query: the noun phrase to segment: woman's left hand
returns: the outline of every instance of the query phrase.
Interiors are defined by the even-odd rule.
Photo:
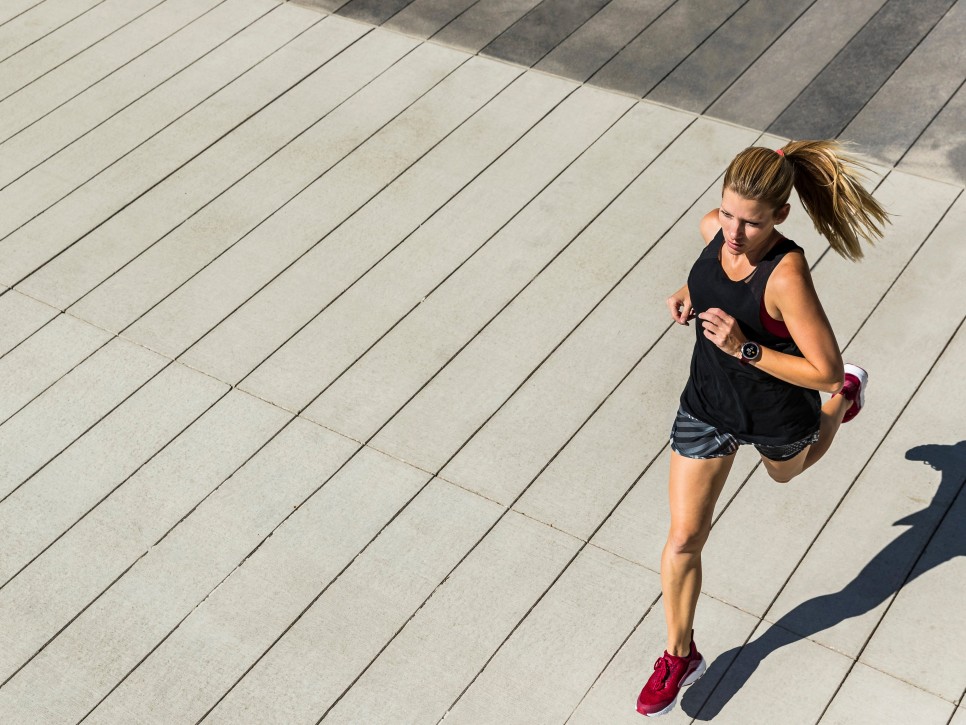
[[[730,356],[739,356],[742,345],[747,341],[735,319],[719,308],[709,308],[696,316],[702,321],[705,336],[709,339],[721,350]]]

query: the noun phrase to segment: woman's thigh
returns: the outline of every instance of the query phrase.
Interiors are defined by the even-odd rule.
[[[669,500],[672,532],[676,532],[681,535],[707,534],[710,528],[715,505],[726,481],[734,460],[734,454],[711,459],[697,459],[687,458],[673,451],[671,457],[669,484]]]

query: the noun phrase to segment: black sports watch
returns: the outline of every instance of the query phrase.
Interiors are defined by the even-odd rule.
[[[743,364],[748,364],[760,360],[762,353],[761,347],[757,342],[747,341],[740,347],[740,362]]]

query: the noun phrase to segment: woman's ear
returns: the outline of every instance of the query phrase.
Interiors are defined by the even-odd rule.
[[[774,214],[774,224],[777,225],[783,223],[787,218],[790,212],[790,204],[786,203],[781,207],[776,210]]]

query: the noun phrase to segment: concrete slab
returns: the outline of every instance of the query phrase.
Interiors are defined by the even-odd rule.
[[[444,482],[433,481],[309,608],[209,713],[206,720],[216,723],[234,723],[247,720],[263,723],[287,723],[320,719],[408,621],[414,613],[498,518],[502,508]]]
[[[193,216],[287,148],[289,144],[297,143],[309,129],[357,88],[358,79],[368,80],[367,66],[381,71],[380,56],[370,44],[342,52],[366,31],[361,25],[335,18],[318,23],[290,46],[304,55],[309,68],[317,64],[322,66],[266,106],[103,224],[84,236],[21,283],[19,289],[66,308],[132,260],[160,238],[184,225],[192,227]],[[372,63],[360,62],[367,51]]]
[[[434,41],[474,53],[479,51],[533,8],[539,4],[540,0],[479,0],[455,18],[432,37]]]
[[[615,147],[606,144],[570,163],[625,113],[630,104],[622,99],[605,98],[593,91],[572,94],[534,133],[521,154],[509,158],[496,180],[532,169],[534,176],[525,184],[512,183],[510,193],[484,197],[495,201],[502,212],[494,218],[469,193],[463,200],[476,208],[471,219],[484,225],[468,237],[468,246],[458,248],[456,257],[440,256],[438,269],[432,248],[417,251],[433,264],[431,277],[416,279],[425,299],[307,408],[306,415],[362,440],[369,437],[469,339],[533,276],[533,257],[542,258],[542,265],[572,237],[565,236],[568,227],[576,232],[593,213],[585,211],[587,205],[601,207],[607,194],[599,191],[583,199],[573,195],[572,179],[582,178],[606,157],[613,175],[606,187],[616,192],[637,170],[628,170],[613,153]],[[446,236],[466,223],[447,215],[442,229],[435,227],[428,243],[442,247],[450,244]],[[520,260],[521,266],[511,278],[498,280],[486,272]],[[533,152],[556,147],[564,155],[537,161]],[[548,234],[563,227],[559,237]],[[528,192],[523,198],[513,196],[520,191]],[[546,186],[533,202],[531,196]]]
[[[373,306],[373,297],[388,299],[393,285],[380,268],[389,265],[386,257],[356,280],[333,271],[333,250],[352,249],[358,255],[368,248],[392,250],[390,256],[445,205],[497,159],[570,90],[570,86],[535,76],[531,82],[512,83],[344,224],[327,237],[324,245],[318,246],[252,298],[248,302],[181,357],[188,364],[209,371],[221,379],[238,382],[327,309],[331,302],[348,294],[365,296],[367,310]],[[363,311],[342,331],[365,349],[392,323],[377,327],[372,337]],[[326,336],[320,348],[334,352],[336,334]],[[367,289],[348,292],[359,284]],[[313,350],[313,360],[320,354]],[[514,110],[526,108],[524,114]]]
[[[529,67],[534,65],[605,6],[609,0],[544,0],[483,48],[480,53]]]
[[[630,94],[640,98],[645,96],[686,57],[745,3],[741,0],[727,0],[707,6],[692,0],[679,0],[647,27],[612,59],[591,77],[588,83]]]
[[[586,547],[496,653],[445,716],[446,723],[498,722],[507,723],[561,722],[568,718],[640,620],[642,611],[656,598],[660,586],[658,577],[653,573],[593,547]],[[534,679],[533,672],[540,672],[541,676]]]
[[[44,0],[10,0],[10,2],[4,3],[3,7],[0,11],[0,23],[5,23],[19,15],[27,11],[34,6],[40,4]]]
[[[582,81],[586,80],[621,51],[631,41],[673,4],[674,0],[612,0],[556,46],[535,65],[537,69]]]
[[[614,725],[639,725],[641,717],[636,708],[636,697],[653,670],[653,663],[667,647],[665,622],[662,604],[659,600],[651,606],[631,636],[626,640],[568,720],[575,725],[597,725],[604,722]],[[690,723],[731,662],[721,659],[721,652],[732,650],[735,642],[749,636],[759,623],[755,617],[701,594],[697,609],[701,613],[700,628],[696,632],[696,645],[708,664],[717,663],[699,682],[684,690],[676,708],[665,717],[667,723]]]
[[[102,346],[111,338],[110,334],[67,315],[59,315],[0,360],[0,425],[47,388]]]
[[[722,90],[728,87],[809,8],[812,3],[798,0],[751,0],[744,4],[647,94],[648,99],[700,113],[704,112],[721,94]]]
[[[838,136],[952,6],[953,0],[889,0],[877,13],[766,130],[793,138],[833,138]]]
[[[962,68],[966,67],[966,50],[958,40],[966,31],[966,7],[957,3],[949,10],[875,95],[869,101],[841,134],[842,139],[856,144],[857,148],[888,164],[896,164],[930,124],[963,83]],[[929,78],[929,83],[922,83],[925,77]]]
[[[346,694],[326,715],[326,722],[351,724],[371,721],[418,722],[438,721],[487,661],[548,588],[577,552],[578,541],[512,512],[496,525],[413,617]]]
[[[0,356],[4,356],[14,349],[31,335],[55,318],[58,314],[58,309],[37,301],[14,290],[7,289],[0,296]]]
[[[151,229],[143,255],[135,248],[132,262],[98,286],[71,308],[71,312],[113,331],[121,331],[237,242],[243,239],[428,90],[447,71],[434,62],[435,52],[416,52],[395,63],[415,46],[409,39],[381,37],[377,30],[371,40],[376,49],[363,40],[357,51],[368,55],[372,61],[357,64],[358,70],[340,74],[346,83],[330,83],[336,92],[331,102],[336,106],[305,134],[286,146],[264,164],[175,229],[166,224]],[[119,244],[127,248],[133,235],[126,232],[158,214],[156,210],[150,214],[120,214],[93,233],[94,247],[102,255]],[[83,265],[92,255],[79,254]]]
[[[652,347],[671,325],[665,303],[667,294],[680,286],[694,260],[684,250],[691,244],[695,253],[700,249],[697,223],[721,195],[716,182],[664,236],[652,229],[640,247],[643,258],[560,347],[461,449],[441,475],[508,505],[523,493],[515,508],[585,540],[595,529],[646,464],[638,462],[629,480],[615,470],[646,455],[648,461],[666,443],[672,404],[670,396],[663,416],[647,398],[682,388],[684,379],[672,384],[674,363],[665,371],[654,365],[661,358]],[[584,421],[606,407],[623,377],[649,378],[634,398],[633,419],[591,439],[582,436]],[[676,335],[685,343],[677,347],[675,363],[690,354],[691,335]],[[658,425],[653,447],[642,430],[653,421]],[[622,233],[637,238],[640,221],[633,220]],[[596,514],[577,524],[591,507]],[[600,349],[608,349],[607,360],[601,360]],[[582,440],[571,451],[573,435]],[[637,373],[639,367],[649,368],[645,374]],[[567,460],[558,464],[558,452]],[[635,431],[629,440],[624,431]],[[641,411],[653,411],[653,415],[641,415]],[[637,202],[627,201],[632,209]]]
[[[515,72],[509,68],[510,76],[494,72],[487,61],[471,59],[303,193],[281,214],[277,214],[124,331],[127,337],[177,356],[317,244],[326,244],[325,237],[416,162],[510,82]],[[333,250],[340,264],[353,265],[356,277],[389,251]],[[437,57],[438,70],[452,70],[466,59],[454,51],[427,45]],[[273,240],[271,247],[264,240]]]
[[[356,20],[374,25],[380,25],[406,7],[413,0],[349,0],[338,8],[339,14]]]
[[[466,10],[475,4],[477,0],[414,0],[386,22],[384,27],[421,38],[429,38],[439,31]]]
[[[161,4],[161,0],[135,0],[121,3],[116,0],[106,0],[78,17],[23,49],[15,55],[6,59],[0,66],[0,99],[5,98],[57,66],[62,64],[149,11]]]
[[[730,663],[726,672],[696,715],[696,720],[738,724],[780,722],[788,719],[793,712],[796,722],[819,722],[826,706],[850,671],[852,660],[806,639],[801,639],[776,626],[762,623],[755,631],[750,642],[735,656],[736,647],[715,659],[705,676],[717,676],[718,667]],[[783,643],[778,647],[771,647],[776,642]]]
[[[759,129],[767,128],[799,95],[883,5],[886,0],[818,0],[807,9],[741,76],[725,89],[720,96],[706,111],[709,115]]]
[[[822,717],[820,722],[832,725],[862,725],[894,721],[916,722],[925,725],[947,725],[955,708],[953,704],[936,697],[905,682],[898,680],[859,662],[854,667]]]
[[[92,709],[202,601],[270,535],[274,529],[307,499],[357,450],[357,445],[306,421],[294,420],[227,482],[220,486],[77,618],[0,689],[0,707],[18,721],[81,719]],[[45,698],[24,696],[39,687],[46,691]],[[70,669],[70,679],[61,675]]]
[[[57,478],[47,475],[46,488],[34,484],[31,491],[34,508],[20,507],[21,520],[9,515],[4,530],[5,571],[15,571],[14,556],[20,551],[31,562],[11,580],[4,576],[0,599],[3,622],[16,625],[16,631],[4,627],[4,672],[26,661],[92,602],[234,472],[291,418],[287,414],[245,394],[229,393],[159,452],[146,451],[148,461],[126,480],[114,479],[122,484],[97,502],[96,487],[103,487],[130,453],[116,454],[98,477],[92,473],[78,482],[79,492],[70,499],[58,497]],[[28,545],[40,539],[30,526],[60,534],[47,548]],[[156,430],[169,426],[181,411],[151,423]],[[190,393],[190,386],[162,391],[169,393]],[[5,504],[0,513],[15,512],[15,506]],[[96,493],[85,504],[83,494]],[[59,533],[52,524],[63,522]],[[158,391],[146,391],[145,399]],[[144,439],[136,441],[143,448]],[[142,406],[138,412],[150,411]]]
[[[960,186],[966,184],[966,140],[962,131],[962,119],[966,109],[966,86],[961,86],[900,161],[899,168],[909,173],[924,175],[928,178],[935,177]]]
[[[194,65],[186,73],[163,85],[164,94],[149,94],[156,102],[165,96],[164,105],[142,120],[143,127],[127,115],[131,107],[1,192],[0,199],[5,204],[17,203],[21,208],[0,218],[0,233],[9,234],[0,244],[5,254],[0,274],[19,281],[79,238],[129,204],[317,68],[310,53],[301,53],[297,37],[322,19],[308,9],[295,12],[273,12]],[[136,103],[137,112],[148,113],[153,103]],[[190,90],[178,87],[191,78]]]
[[[189,615],[168,638],[95,709],[88,719],[92,722],[113,723],[133,718],[148,721],[197,721],[287,629],[316,597],[333,583],[400,510],[427,483],[428,475],[365,448],[283,523],[266,542]]]
[[[18,450],[18,455],[0,457],[0,502],[8,496],[162,369],[169,361],[138,346],[122,340],[114,340],[58,381],[23,410],[0,426],[0,445],[5,450]]]
[[[170,366],[122,405],[117,411],[8,497],[0,507],[5,541],[0,566],[0,580],[7,584],[2,591],[7,611],[15,611],[25,603],[17,594],[38,577],[35,568],[25,581],[13,578],[103,501],[188,426],[226,391],[225,386],[181,366]],[[6,644],[0,663],[0,674],[5,679],[36,652],[91,599],[83,599],[78,607],[65,612],[49,599],[58,600],[68,581],[46,581],[47,595],[44,604],[30,607],[30,618],[16,617],[4,620],[17,626],[4,632]],[[82,566],[76,571],[89,580],[96,580],[95,566]],[[110,583],[109,579],[95,583],[95,595]],[[47,619],[52,609],[59,610],[60,617],[53,623]],[[118,440],[128,440],[128,445],[118,446]],[[68,542],[78,540],[68,533]]]
[[[673,224],[680,213],[705,191],[714,177],[715,168],[693,154],[695,145],[719,148],[732,154],[747,143],[749,133],[732,127],[698,121],[683,133],[681,138],[644,171],[598,218],[581,219],[573,232],[550,230],[554,237],[568,239],[577,231],[580,235],[542,271],[505,310],[402,409],[374,438],[371,445],[430,470],[439,470],[543,362],[641,257],[641,239],[660,238]],[[640,214],[642,198],[657,206],[646,218]]]
[[[880,621],[896,592],[902,587],[927,543],[960,490],[963,466],[956,456],[958,431],[966,426],[961,406],[956,405],[958,392],[944,383],[956,364],[956,351],[963,348],[962,335],[958,334],[918,390],[823,530],[768,613],[768,619],[855,658],[873,635],[881,630]],[[947,257],[940,245],[961,214],[962,204],[947,217],[949,225],[936,230],[935,249],[926,248],[921,252]],[[912,284],[919,269],[910,268],[899,282]],[[923,431],[934,430],[934,437],[923,443]],[[947,643],[954,634],[948,630],[941,635]],[[948,696],[960,683],[944,691]],[[896,293],[908,292],[897,284]],[[911,627],[909,616],[902,620]],[[923,265],[937,263],[923,259]],[[926,635],[916,634],[918,642]],[[966,686],[966,673],[961,684]]]
[[[96,6],[105,0],[79,0],[72,3],[39,3],[23,9],[21,14],[11,19],[0,28],[0,58],[5,59],[16,53]]]
[[[4,134],[15,133],[0,144],[0,187],[6,186],[137,100],[229,38],[267,10],[263,3],[244,0],[193,2],[186,0],[169,0],[113,37],[114,43],[100,43],[62,67],[43,76],[30,86],[32,112],[22,107],[1,122],[18,121],[18,125],[8,126]],[[20,96],[9,100],[10,105],[0,104],[0,108],[15,107]]]

